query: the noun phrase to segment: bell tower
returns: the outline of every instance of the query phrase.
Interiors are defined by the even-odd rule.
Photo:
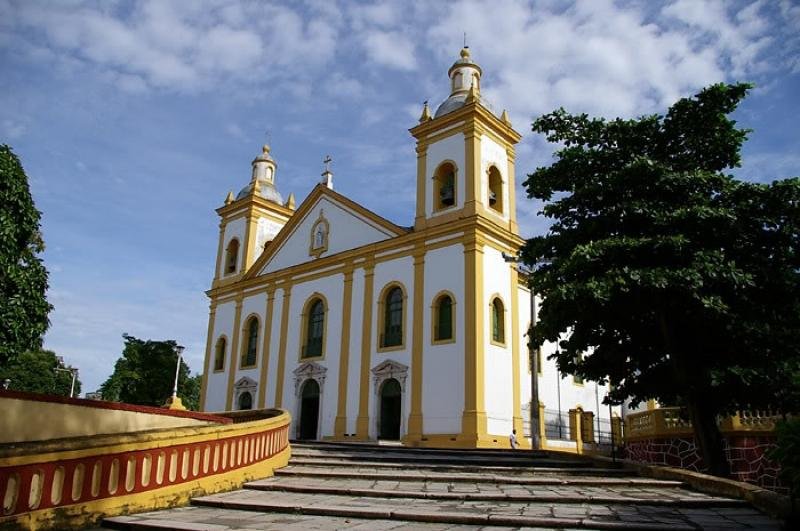
[[[484,218],[499,228],[517,233],[515,198],[514,147],[522,137],[513,129],[506,111],[498,117],[480,94],[482,68],[472,60],[469,49],[465,46],[460,53],[460,57],[449,69],[451,95],[432,113],[426,101],[417,126],[409,130],[417,141],[417,198],[415,224],[417,230],[439,225],[458,219],[476,216]]]
[[[212,288],[228,284],[241,278],[294,213],[294,197],[292,193],[285,203],[275,185],[275,176],[277,169],[277,164],[270,155],[270,146],[264,145],[261,152],[251,163],[252,169],[250,182],[236,196],[229,192],[224,205],[216,210],[220,218],[220,231],[215,273]]]

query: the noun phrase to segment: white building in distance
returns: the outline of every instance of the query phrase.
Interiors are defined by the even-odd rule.
[[[419,124],[410,130],[417,142],[416,209],[412,228],[398,226],[333,190],[332,175],[326,168],[322,181],[295,210],[293,195],[285,203],[276,188],[276,165],[267,146],[253,162],[251,182],[216,211],[221,217],[215,276],[208,294],[211,300],[201,406],[206,411],[275,407],[287,408],[294,418],[294,438],[357,441],[395,438],[414,446],[459,447],[508,447],[511,431],[523,434],[532,394],[527,334],[530,323],[530,293],[515,264],[504,261],[504,254],[515,255],[523,242],[516,223],[515,146],[521,137],[512,127],[505,111],[499,118],[481,101],[481,70],[465,47],[449,71],[451,93],[432,116],[426,103]],[[548,409],[548,430],[561,428],[567,438],[566,412],[578,406],[608,420],[610,410],[600,404],[606,388],[559,374],[553,362],[544,359],[556,346],[547,344],[539,354],[539,399]],[[523,448],[531,443],[520,436]]]

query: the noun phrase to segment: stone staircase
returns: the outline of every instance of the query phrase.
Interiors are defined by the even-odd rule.
[[[194,498],[190,507],[105,519],[104,529],[135,530],[325,529],[402,530],[560,528],[605,529],[779,529],[779,523],[739,500],[703,494],[689,489],[680,482],[641,478],[618,467],[600,467],[590,460],[544,452],[489,450],[481,451],[416,449],[392,446],[296,442],[292,444],[293,456],[288,467],[276,471],[275,477],[246,484],[242,490]]]

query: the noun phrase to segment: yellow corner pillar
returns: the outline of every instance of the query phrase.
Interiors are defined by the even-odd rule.
[[[481,129],[473,125],[464,131],[465,151],[465,196],[464,213],[468,216],[476,214],[482,208],[481,187]]]
[[[510,270],[511,321],[512,335],[511,339],[512,357],[512,389],[513,411],[513,427],[519,435],[518,439],[521,448],[530,449],[530,443],[528,439],[522,435],[524,432],[521,411],[520,340],[519,313],[519,299],[518,272],[514,264],[509,264]]]
[[[282,286],[283,294],[281,313],[280,338],[276,384],[275,403],[276,408],[282,407],[284,378],[285,374],[286,356],[287,341],[291,300],[291,290],[292,286],[289,284]]]
[[[214,357],[214,353],[212,353],[212,342],[215,323],[216,307],[216,303],[212,302],[210,306],[207,333],[207,340],[205,352],[205,358],[203,375],[202,376],[199,407],[200,411],[204,411],[209,375],[212,369],[212,358]]]
[[[241,270],[243,273],[248,270],[260,253],[255,249],[256,245],[256,240],[258,229],[258,219],[255,212],[251,207],[246,218],[245,236],[246,248],[243,254],[243,262]]]
[[[274,309],[275,287],[270,285],[267,292],[267,299],[265,311],[263,340],[262,353],[262,360],[258,398],[258,403],[260,408],[266,408],[266,394],[267,378],[269,369],[271,336]]]
[[[226,395],[225,410],[228,411],[232,410],[233,394],[234,385],[237,366],[239,340],[241,335],[240,331],[241,323],[241,316],[243,301],[242,296],[236,298],[233,330],[233,336],[229,358],[228,383]]]
[[[343,439],[345,437],[347,422],[346,412],[347,410],[347,386],[349,366],[350,335],[351,323],[351,319],[353,276],[353,269],[352,264],[348,264],[347,268],[344,273],[344,289],[342,307],[342,325],[340,347],[337,413],[334,424],[334,437]]]
[[[373,321],[372,314],[374,282],[374,262],[365,266],[362,337],[358,416],[356,422],[356,436],[358,440],[369,440],[369,416],[368,412],[369,400],[369,378],[371,359],[371,336]]]
[[[428,181],[427,176],[427,142],[423,140],[419,140],[416,150],[417,154],[417,179],[416,202],[415,230],[420,230],[426,227],[426,190]]]
[[[509,223],[509,229],[513,234],[518,234],[519,230],[516,217],[516,206],[515,155],[514,148],[510,146],[506,148],[508,164],[508,189],[509,203],[508,207]]]
[[[486,437],[487,429],[484,389],[485,384],[484,365],[484,333],[483,284],[483,243],[474,237],[464,242],[465,284],[465,319],[464,410],[462,416],[462,444],[468,446],[476,446]]]
[[[425,252],[424,247],[420,242],[414,252],[414,284],[413,307],[413,335],[411,369],[411,410],[408,421],[407,440],[412,445],[417,445],[421,442],[423,429],[422,394],[423,390],[423,337]]]

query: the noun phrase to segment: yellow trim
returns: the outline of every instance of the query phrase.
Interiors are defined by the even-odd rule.
[[[483,309],[483,243],[474,237],[464,243],[465,285],[465,357],[464,372],[465,382],[464,389],[465,395],[461,438],[468,444],[477,445],[487,434],[487,423],[484,392],[485,378],[483,335],[484,326]]]
[[[458,208],[458,172],[459,168],[457,163],[451,159],[446,159],[439,162],[435,169],[431,178],[433,183],[432,198],[432,207],[431,212],[434,214],[445,211]],[[453,170],[453,205],[447,206],[441,204],[440,196],[440,192],[442,184],[439,173],[444,165],[451,165]]]
[[[199,410],[204,411],[209,376],[211,364],[211,347],[215,321],[216,309],[216,304],[212,303],[209,310],[209,320],[207,330],[206,355],[204,362],[204,370],[202,375],[200,397]]]
[[[513,146],[506,145],[508,181],[507,187],[509,196],[508,207],[509,224],[508,229],[514,233],[518,233],[519,230],[516,217],[516,196],[515,165],[515,154]]]
[[[242,328],[242,332],[249,341],[249,333],[248,326],[252,319],[256,319],[256,327],[257,333],[255,341],[256,341],[256,350],[254,363],[249,365],[245,365],[246,353],[249,346],[248,341],[243,342],[241,346],[241,351],[239,354],[239,370],[252,369],[258,365],[259,353],[258,343],[261,324],[261,319],[257,312],[251,312],[244,320],[244,324]]]
[[[213,367],[212,371],[215,373],[220,373],[225,371],[225,362],[228,354],[229,340],[226,334],[220,334],[214,343],[213,358]],[[216,368],[217,355],[219,351],[219,342],[223,340],[225,341],[222,360],[221,367],[220,370]]]
[[[519,324],[519,292],[517,288],[518,282],[518,273],[516,267],[509,265],[510,273],[511,305],[511,334],[512,366],[512,392],[513,414],[512,421],[513,427],[520,435],[524,434],[521,407],[520,335]],[[527,437],[520,437],[518,440],[521,448],[530,448],[530,443]]]
[[[235,311],[233,327],[234,334],[231,346],[231,353],[228,365],[228,385],[226,395],[225,410],[230,411],[232,407],[233,394],[236,371],[236,365],[234,353],[238,351],[238,344],[240,335],[239,330],[241,322],[241,313],[243,302],[242,295],[238,295],[235,304]]]
[[[430,313],[431,317],[430,330],[431,345],[439,345],[456,343],[456,299],[454,294],[448,290],[441,290],[435,294],[432,300]],[[448,296],[451,301],[451,337],[448,339],[436,339],[436,329],[438,325],[439,317],[439,308],[438,301],[444,296]]]
[[[224,267],[224,250],[225,252],[224,241],[225,232],[227,225],[227,220],[222,220],[219,225],[219,234],[218,247],[215,267],[215,271],[214,280],[221,278],[221,271]]]
[[[414,258],[414,294],[413,301],[414,309],[411,366],[411,409],[408,421],[406,439],[414,445],[421,439],[423,431],[423,415],[422,406],[423,384],[423,337],[425,258],[424,246],[420,245],[415,251]]]
[[[292,284],[282,286],[283,294],[281,314],[281,327],[279,348],[277,377],[276,382],[275,407],[281,407],[282,403],[284,379],[288,333],[289,313],[291,301],[291,294]]]
[[[425,206],[426,198],[426,181],[427,149],[428,145],[422,142],[418,142],[416,149],[417,157],[417,180],[416,207],[415,230],[422,230],[425,226],[426,210]]]
[[[374,281],[374,263],[367,263],[364,268],[364,288],[362,330],[361,359],[359,390],[359,408],[356,426],[356,432],[358,440],[367,440],[369,436],[369,415],[368,411],[369,399],[369,384],[371,348],[372,312]]]
[[[326,350],[327,338],[327,328],[329,317],[329,304],[326,297],[321,293],[315,291],[308,297],[303,306],[301,316],[300,339],[298,342],[298,356],[297,358],[299,362],[316,361],[324,359]],[[303,357],[303,350],[308,339],[307,333],[309,312],[311,304],[318,299],[323,303],[323,332],[321,350],[320,356]]]
[[[258,219],[253,211],[251,211],[246,218],[245,233],[245,239],[247,247],[244,249],[241,272],[246,272],[253,263],[258,255],[258,250],[255,249],[256,245],[256,240],[258,229]]]
[[[292,217],[277,235],[272,242],[246,275],[243,279],[251,279],[259,275],[259,273],[269,261],[273,257],[302,222],[321,197],[327,196],[341,206],[352,211],[357,215],[367,219],[385,231],[400,236],[408,234],[409,230],[398,226],[322,184],[318,184],[301,204]],[[314,262],[310,262],[313,268]]]
[[[258,396],[258,403],[260,408],[266,407],[266,397],[267,377],[269,368],[270,356],[271,330],[272,331],[274,316],[274,305],[275,291],[272,286],[267,293],[267,300],[264,323],[265,323],[263,344],[262,351],[262,363],[259,387]]]
[[[344,274],[344,289],[342,307],[342,323],[341,338],[339,354],[339,372],[338,391],[337,414],[334,424],[334,437],[341,438],[345,436],[347,425],[347,412],[346,408],[347,402],[347,387],[349,367],[350,335],[352,307],[353,265],[349,264],[348,269]]]
[[[310,235],[309,251],[309,255],[319,259],[319,256],[328,250],[330,230],[330,223],[324,216],[323,209],[321,209],[317,220],[313,223]],[[320,225],[324,225],[324,238],[322,243],[319,247],[315,247],[315,233]]]
[[[378,306],[376,326],[377,352],[387,352],[403,350],[406,348],[406,344],[408,303],[407,290],[401,281],[393,280],[386,284],[381,291],[378,300]],[[385,333],[386,317],[385,313],[386,307],[386,298],[391,290],[396,287],[400,288],[402,295],[402,318],[401,341],[399,345],[383,346],[383,337]]]
[[[499,293],[494,293],[489,298],[489,303],[490,319],[489,323],[490,343],[495,346],[506,348],[507,344],[507,338],[508,336],[506,328],[507,319],[505,314],[507,313],[506,306],[502,297]],[[494,339],[494,305],[495,301],[499,301],[502,311],[501,315],[503,320],[502,325],[502,333],[501,342]]]

